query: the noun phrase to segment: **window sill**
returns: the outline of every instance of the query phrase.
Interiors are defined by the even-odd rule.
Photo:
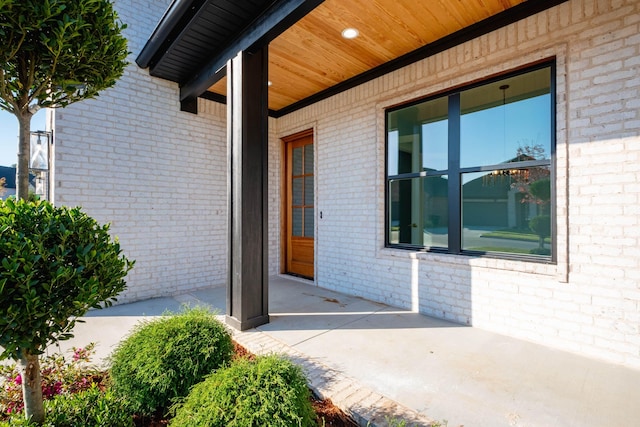
[[[379,250],[379,257],[398,259],[417,259],[421,261],[430,262],[442,265],[448,265],[452,267],[459,266],[468,266],[474,268],[482,268],[486,269],[499,270],[547,276],[558,276],[558,266],[550,260],[512,259],[506,259],[483,255],[476,255],[468,254],[460,255],[454,254],[424,251],[391,247],[386,247]]]

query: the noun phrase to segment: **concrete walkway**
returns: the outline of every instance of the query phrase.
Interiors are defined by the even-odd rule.
[[[434,420],[450,427],[499,426],[573,426],[577,427],[640,426],[640,371],[608,364],[477,329],[458,325],[315,287],[303,282],[275,276],[270,283],[270,323],[256,329],[233,335],[235,339],[255,353],[285,353],[304,367],[314,389],[354,415],[361,425],[387,425],[390,420],[407,419],[407,425],[428,425]],[[105,358],[121,338],[142,319],[160,315],[167,310],[179,311],[182,304],[205,304],[224,313],[226,292],[225,288],[213,288],[171,298],[161,298],[93,311],[75,329],[75,339],[61,344],[61,350],[97,341],[97,357]]]

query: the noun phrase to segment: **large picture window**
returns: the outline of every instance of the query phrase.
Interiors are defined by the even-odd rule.
[[[444,95],[388,110],[386,115],[387,157],[387,246],[424,249],[458,254],[463,253],[551,260],[554,254],[553,157],[555,147],[554,132],[554,65],[547,63],[516,73],[448,93]]]

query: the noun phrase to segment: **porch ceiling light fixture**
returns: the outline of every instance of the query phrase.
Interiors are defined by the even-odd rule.
[[[353,28],[346,28],[341,33],[343,38],[348,39],[353,39],[359,36],[359,32],[357,29]]]

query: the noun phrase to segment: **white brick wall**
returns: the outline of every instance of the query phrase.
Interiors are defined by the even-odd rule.
[[[310,128],[315,130],[316,168],[316,279],[317,285],[459,322],[626,365],[640,369],[640,114],[640,3],[636,0],[571,0],[549,10],[456,47],[277,120],[270,120],[269,199],[270,274],[280,272],[282,137]],[[558,265],[423,253],[384,248],[384,108],[552,57],[556,57],[557,118],[556,189]],[[110,221],[128,255],[137,260],[125,301],[224,284],[227,269],[225,107],[201,99],[197,116],[179,111],[177,85],[153,78],[132,64],[118,85],[101,96],[56,112],[56,203],[79,204],[101,221]],[[130,50],[137,55],[169,2],[116,1],[122,19],[129,24]]]
[[[552,9],[496,31],[287,116],[277,121],[277,137],[286,136],[301,128],[315,126],[317,151],[317,211],[323,211],[323,219],[317,219],[317,285],[408,308],[418,308],[421,312],[599,358],[640,368],[640,179],[640,101],[640,2],[573,0]],[[554,265],[420,253],[384,248],[384,108],[551,57],[557,60],[557,156],[558,264]]]
[[[282,152],[282,148],[275,132],[276,128],[275,119],[270,119],[269,126],[269,160],[268,165],[269,171],[268,182],[268,186],[270,190],[268,199],[269,215],[269,228],[268,232],[269,244],[269,275],[275,275],[280,273],[281,253],[280,249],[281,243],[281,239],[280,208],[282,204],[281,194],[278,190],[281,185]]]
[[[170,2],[166,0],[151,2],[119,0],[115,4],[122,21],[128,24],[126,34],[129,39],[130,63],[124,76],[115,87],[105,91],[96,99],[81,102],[55,112],[55,204],[80,205],[100,222],[112,222],[112,234],[119,236],[121,244],[128,257],[136,260],[136,265],[128,277],[128,290],[119,298],[123,302],[182,292],[205,286],[225,285],[227,264],[226,203],[226,107],[209,101],[199,100],[200,115],[195,115],[179,111],[177,84],[149,77],[147,70],[141,70],[133,62]]]

